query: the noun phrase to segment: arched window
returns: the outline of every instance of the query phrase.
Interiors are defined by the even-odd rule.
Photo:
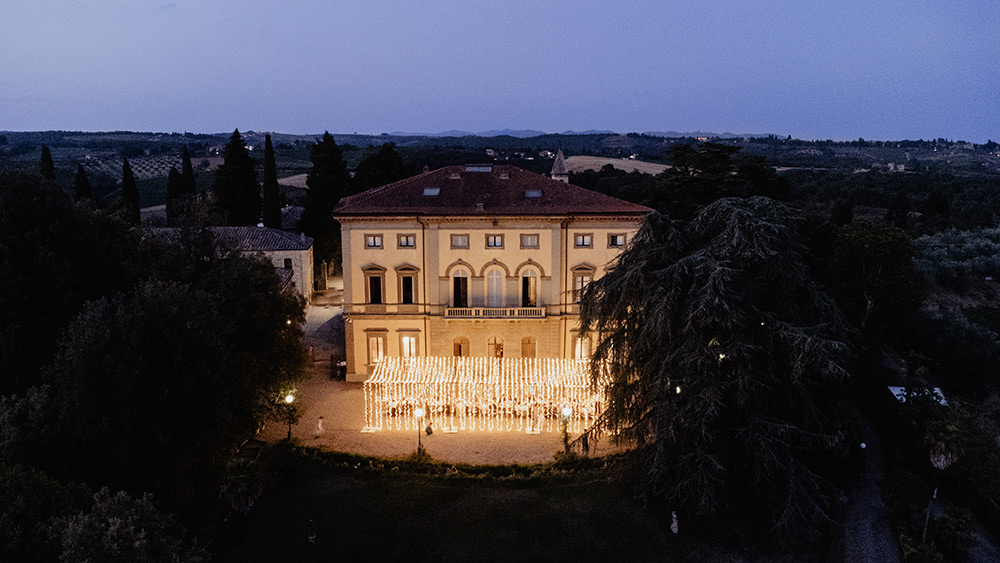
[[[521,358],[536,358],[536,339],[530,336],[522,338],[521,343]]]
[[[494,336],[489,338],[488,343],[488,356],[492,357],[503,358],[503,339],[499,337]]]
[[[453,355],[457,357],[468,356],[470,355],[470,343],[468,338],[463,337],[459,337],[454,339],[453,344]]]
[[[468,285],[469,275],[468,271],[462,268],[458,268],[452,273],[453,285],[453,307],[468,307]]]
[[[579,303],[587,286],[594,280],[596,269],[594,266],[587,264],[582,264],[572,268],[574,281],[573,292],[573,302]]]
[[[487,273],[486,304],[487,307],[504,307],[503,289],[504,273],[498,269],[492,269]]]
[[[538,278],[537,272],[531,268],[523,270],[521,281],[521,307],[537,307]]]

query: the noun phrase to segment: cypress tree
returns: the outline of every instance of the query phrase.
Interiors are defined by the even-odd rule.
[[[140,219],[139,194],[135,179],[130,165],[126,157],[123,161],[122,194],[124,204],[124,211],[126,220],[133,225],[139,225]]]
[[[55,172],[53,159],[49,148],[44,143],[41,147],[41,155],[40,172],[43,180],[50,182],[55,182]]]
[[[173,166],[168,173],[166,197],[166,213],[168,224],[173,225],[178,224],[180,219],[184,214],[186,200],[190,197],[184,191],[182,174]]]
[[[312,170],[308,173],[307,182],[308,190],[302,218],[299,226],[304,233],[314,238],[314,259],[317,266],[323,261],[335,263],[340,253],[340,239],[339,226],[332,216],[332,212],[341,197],[346,196],[350,177],[341,150],[327,131],[321,140],[314,144],[311,149]],[[319,267],[313,271],[319,272]]]
[[[265,151],[263,176],[263,197],[262,206],[263,222],[266,227],[281,228],[281,211],[279,187],[273,148],[270,134],[265,136]]]
[[[182,179],[183,193],[189,196],[193,196],[197,195],[196,179],[194,174],[189,151],[186,145],[182,149]]]
[[[86,199],[92,199],[92,191],[90,182],[83,166],[78,163],[75,180],[75,200],[80,201]]]
[[[224,149],[224,162],[216,171],[213,187],[219,209],[225,218],[226,224],[231,226],[256,225],[260,219],[261,203],[260,192],[253,160],[250,156],[243,139],[237,129]]]

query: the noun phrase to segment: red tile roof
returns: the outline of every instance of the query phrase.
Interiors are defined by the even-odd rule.
[[[523,215],[610,214],[642,215],[649,212],[649,208],[575,186],[509,165],[470,165],[445,167],[341,199],[334,211],[334,216],[375,215]],[[529,190],[540,190],[540,197],[528,197]],[[437,195],[427,195],[435,192],[427,188],[439,188]]]
[[[214,227],[210,229],[215,236],[218,243],[239,251],[289,251],[306,250],[313,245],[313,239],[302,234],[298,234],[267,227],[243,226],[241,227]]]
[[[301,234],[297,234],[266,227],[241,226],[239,227],[209,227],[208,230],[212,233],[216,243],[228,249],[245,252],[268,251],[286,251],[307,250],[313,245],[313,238]],[[181,241],[181,228],[162,227],[144,228],[144,234],[168,243],[177,244]]]

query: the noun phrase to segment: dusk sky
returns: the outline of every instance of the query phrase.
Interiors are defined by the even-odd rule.
[[[780,134],[809,139],[888,139],[944,138],[982,142],[1000,139],[1000,7],[995,0],[923,1],[919,0],[757,1],[702,0],[530,2],[255,0],[5,0],[0,19],[0,130],[109,130],[219,132],[249,130],[312,134],[327,130],[338,133],[425,132],[498,129],[652,131],[697,131]]]

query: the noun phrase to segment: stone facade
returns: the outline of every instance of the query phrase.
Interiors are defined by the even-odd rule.
[[[454,355],[555,358],[571,358],[589,355],[589,344],[578,340],[578,290],[590,281],[599,278],[632,237],[647,209],[509,166],[449,167],[344,199],[334,212],[342,227],[347,374],[350,381],[365,381],[380,356],[450,356]]]

